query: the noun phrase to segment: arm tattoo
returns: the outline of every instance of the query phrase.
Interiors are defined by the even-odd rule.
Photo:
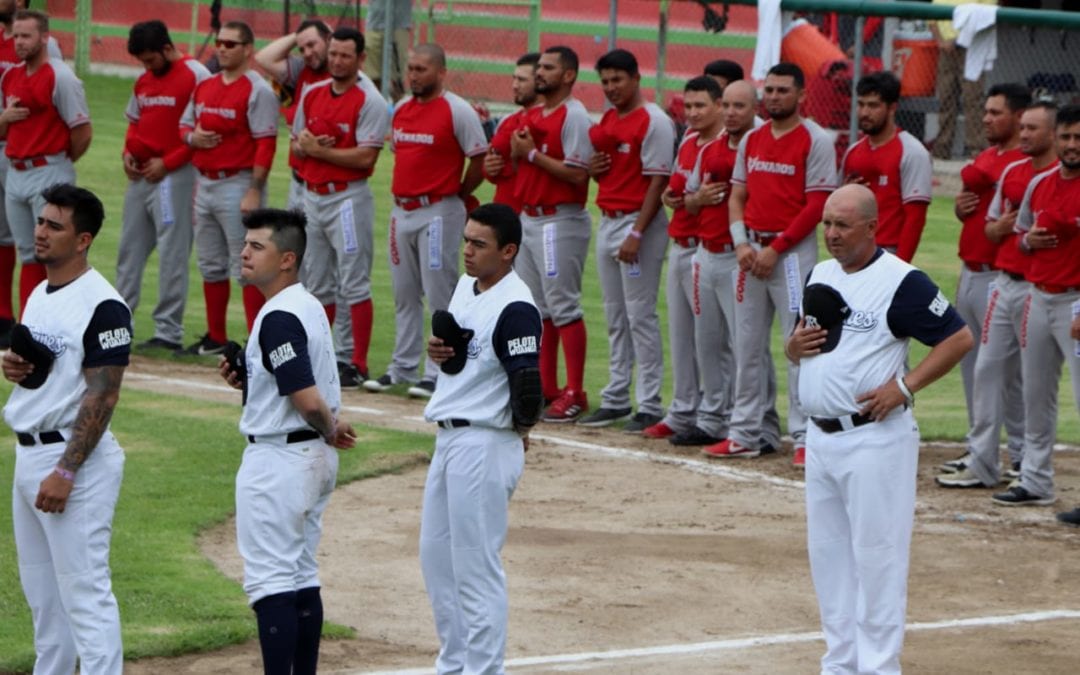
[[[304,414],[305,421],[325,438],[332,438],[335,432],[335,420],[328,408],[320,407],[320,409]]]
[[[66,449],[58,464],[64,469],[74,472],[83,464],[96,447],[109,424],[118,399],[125,366],[104,366],[84,370],[87,388],[76,417],[72,437],[68,441]]]

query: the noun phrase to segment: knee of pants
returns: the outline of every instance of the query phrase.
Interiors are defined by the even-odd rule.
[[[229,269],[224,261],[212,259],[204,259],[200,257],[198,260],[198,269],[204,281],[214,283],[229,280]]]

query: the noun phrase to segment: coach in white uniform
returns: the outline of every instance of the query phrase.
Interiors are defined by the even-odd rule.
[[[952,369],[973,345],[972,333],[927,275],[876,246],[877,208],[872,191],[854,183],[837,190],[824,205],[825,244],[835,259],[817,264],[809,275],[804,296],[803,315],[785,346],[788,357],[801,368],[798,397],[810,419],[807,436],[806,489],[808,551],[827,649],[821,661],[821,673],[899,673],[904,630],[909,549],[913,523],[919,432],[912,414],[913,395]],[[903,373],[911,337],[933,348],[911,372]]]
[[[240,429],[248,441],[236,479],[236,521],[238,548],[244,562],[244,590],[256,614],[265,674],[299,675],[316,672],[323,613],[316,551],[321,535],[321,520],[335,483],[338,461],[334,448],[353,448],[356,434],[347,423],[338,419],[340,388],[329,325],[323,306],[298,281],[306,244],[305,218],[294,211],[259,209],[244,217],[245,241],[241,256],[241,276],[261,291],[267,300],[256,317],[240,368],[234,360],[223,357],[219,370],[229,384],[245,393]]]
[[[48,371],[17,355],[18,340],[3,357],[4,378],[16,383],[3,414],[17,436],[12,512],[21,583],[32,613],[36,654],[34,673],[57,674],[73,673],[78,659],[81,672],[90,675],[119,675],[124,667],[118,606],[111,588],[109,561],[112,520],[122,480],[124,454],[108,427],[131,351],[131,311],[101,274],[89,266],[86,255],[105,217],[102,204],[92,192],[61,183],[43,192],[44,207],[35,226],[35,260],[46,268],[47,280],[32,290],[21,320],[44,354],[51,353],[52,363]]]
[[[448,307],[459,327],[459,343],[432,336],[427,354],[440,366],[439,384],[425,410],[425,419],[439,424],[434,453],[425,486],[420,538],[421,565],[441,645],[435,668],[439,674],[458,673],[466,675],[503,673],[508,611],[506,584],[500,556],[508,525],[508,504],[523,469],[527,433],[539,418],[543,402],[538,361],[542,321],[528,287],[511,268],[521,241],[521,223],[509,206],[490,203],[472,210],[464,230],[464,263],[466,271],[458,283]]]

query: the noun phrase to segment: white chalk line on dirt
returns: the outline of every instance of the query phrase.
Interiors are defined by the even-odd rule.
[[[600,666],[606,666],[608,662],[629,659],[652,659],[665,656],[683,656],[714,652],[730,651],[787,644],[824,641],[822,632],[803,632],[799,633],[781,633],[713,641],[616,650],[515,658],[506,660],[506,668],[520,668],[536,666],[553,666],[591,663]],[[907,632],[932,631],[965,628],[1012,625],[1066,619],[1080,619],[1080,611],[1061,609],[1006,615],[1002,615],[912,623],[907,625]],[[430,666],[423,668],[374,671],[338,671],[344,675],[348,673],[358,675],[429,675],[432,671]]]

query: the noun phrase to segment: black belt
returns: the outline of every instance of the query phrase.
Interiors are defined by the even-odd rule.
[[[856,428],[876,421],[872,416],[857,413],[840,418],[828,418],[810,417],[813,423],[826,433],[836,433],[845,430],[844,420],[850,421],[848,428]]]
[[[289,444],[302,442],[317,439],[321,437],[319,433],[313,430],[300,430],[296,431],[290,432],[286,435],[286,443]],[[256,437],[252,435],[248,435],[247,438],[250,443],[257,443]]]
[[[1007,276],[1011,279],[1015,281],[1025,281],[1025,278],[1023,274],[1016,273],[1014,272],[1004,271]]]
[[[469,420],[454,418],[442,420],[437,422],[438,426],[443,429],[447,429],[462,428],[471,426],[471,422]]]
[[[65,442],[65,438],[60,431],[49,431],[41,432],[35,436],[35,434],[22,432],[17,432],[18,443],[23,446],[35,446],[39,440],[41,444],[45,445]]]

